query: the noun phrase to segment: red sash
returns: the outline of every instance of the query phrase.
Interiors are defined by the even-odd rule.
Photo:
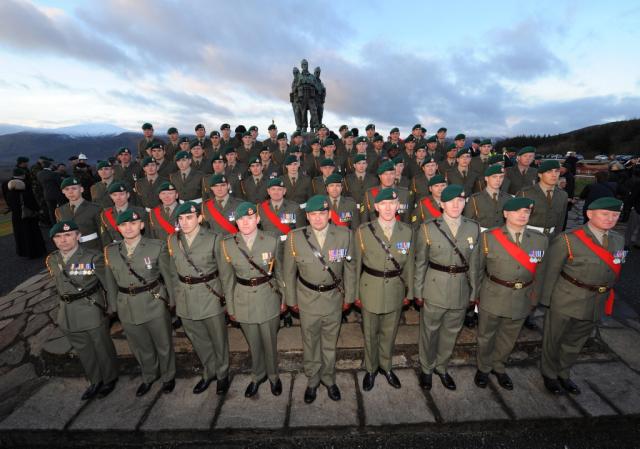
[[[372,187],[371,190],[373,200],[375,201],[375,197],[376,197],[379,191],[380,190],[376,187]],[[397,212],[395,216],[396,220],[396,221],[400,221],[401,219],[400,215]]]
[[[209,200],[205,203],[209,212],[215,221],[226,231],[231,234],[234,234],[238,232],[238,230],[218,209],[213,206],[213,200]]]
[[[287,225],[282,223],[279,217],[270,209],[269,204],[269,200],[265,200],[261,205],[261,207],[266,217],[285,235],[289,233],[292,229]]]
[[[335,210],[331,209],[330,210],[330,216],[332,221],[335,225],[342,226],[349,226],[349,223],[347,222],[342,222],[339,217]]]
[[[580,229],[573,232],[573,234],[598,256],[601,260],[607,264],[616,275],[616,280],[618,279],[622,268],[621,264],[615,264],[613,261],[614,257],[610,252],[601,246],[595,243],[592,239],[588,237],[583,229]],[[613,289],[611,289],[608,297],[605,303],[605,314],[610,315],[612,314],[615,295]]]
[[[109,208],[104,211],[104,214],[107,219],[107,220],[112,227],[116,232],[120,233],[118,228],[117,225],[115,217],[113,215],[113,208]]]
[[[442,212],[436,208],[429,198],[428,197],[424,197],[421,201],[422,205],[428,210],[430,214],[436,218],[441,216]]]
[[[156,220],[158,223],[164,230],[168,235],[172,235],[175,231],[175,227],[173,226],[166,220],[164,218],[161,214],[161,206],[158,206],[153,209]]]
[[[514,259],[527,270],[534,275],[536,271],[537,264],[530,261],[529,255],[521,248],[507,238],[503,233],[501,228],[497,228],[490,232],[513,259]]]

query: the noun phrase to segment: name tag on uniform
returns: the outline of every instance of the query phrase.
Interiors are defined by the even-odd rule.
[[[544,251],[540,250],[534,250],[529,252],[529,259],[531,263],[537,263],[541,262],[544,255]]]
[[[407,254],[409,250],[411,244],[412,243],[408,241],[406,242],[397,242],[396,245],[396,249],[402,254]]]
[[[347,249],[343,248],[337,248],[339,249],[335,249],[329,250],[329,262],[341,262],[342,260],[347,258]]]

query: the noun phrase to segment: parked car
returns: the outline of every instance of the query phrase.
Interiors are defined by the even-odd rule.
[[[610,158],[606,155],[598,155],[594,157],[594,160],[601,161],[608,161],[609,159]]]

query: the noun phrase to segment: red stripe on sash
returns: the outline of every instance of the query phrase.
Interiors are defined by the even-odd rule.
[[[205,202],[207,209],[215,221],[226,231],[231,234],[234,234],[238,232],[238,229],[213,205],[213,200],[209,200]]]
[[[270,209],[269,204],[269,200],[266,200],[260,205],[266,217],[285,235],[289,233],[292,229],[287,225],[282,223],[279,217]]]
[[[521,248],[506,237],[500,228],[495,228],[491,233],[513,259],[514,259],[528,271],[533,274],[536,272],[537,264],[530,261],[529,255]]]
[[[434,205],[428,197],[424,197],[421,201],[422,205],[428,210],[430,214],[436,218],[441,216],[442,212],[437,208]]]
[[[162,207],[158,206],[153,209],[156,220],[160,226],[164,229],[167,234],[172,235],[175,231],[175,227],[173,226],[166,220],[164,218],[161,214],[161,208]]]

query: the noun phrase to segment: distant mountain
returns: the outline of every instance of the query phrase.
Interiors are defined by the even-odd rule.
[[[563,154],[571,150],[590,158],[598,154],[631,154],[640,155],[640,119],[635,119],[592,126],[557,135],[535,136],[518,136],[499,140],[494,147],[501,150],[505,147],[514,147],[519,148],[530,145],[536,147],[538,151],[544,154],[555,153]]]
[[[38,128],[8,124],[0,124],[0,135],[11,134],[21,132],[25,132],[52,134],[64,134],[74,136],[91,136],[114,135],[120,134],[125,132],[129,132],[129,130],[107,123],[86,123],[71,126],[55,128]]]

